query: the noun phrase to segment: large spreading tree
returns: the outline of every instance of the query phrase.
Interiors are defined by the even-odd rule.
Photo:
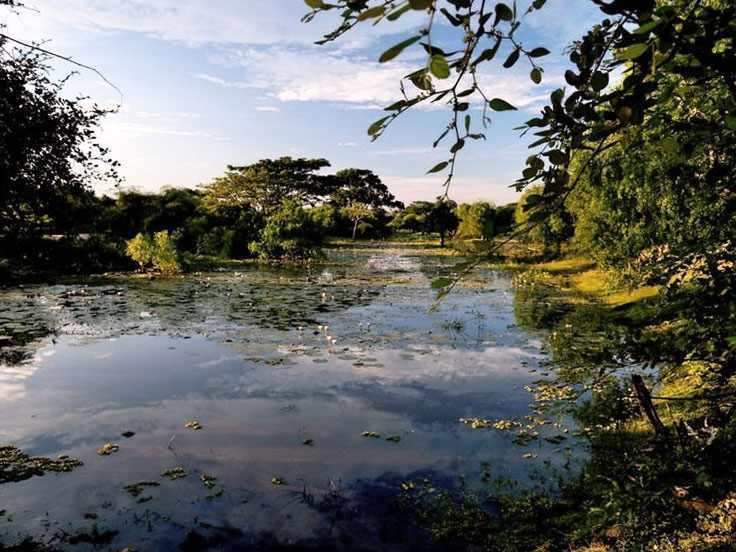
[[[204,187],[206,201],[213,206],[239,206],[253,208],[267,216],[277,211],[285,201],[291,200],[301,205],[306,204],[312,205],[329,196],[334,189],[334,179],[328,175],[320,174],[319,171],[331,165],[326,159],[314,159],[282,157],[277,159],[265,159],[246,166],[228,166],[225,174]]]

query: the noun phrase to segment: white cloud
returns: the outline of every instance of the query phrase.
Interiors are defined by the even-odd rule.
[[[281,110],[277,107],[273,106],[257,106],[255,109],[260,112],[278,112]]]
[[[128,31],[144,33],[161,39],[196,44],[206,43],[259,44],[291,43],[308,44],[314,42],[337,26],[339,19],[334,12],[324,14],[308,24],[300,24],[300,19],[309,10],[302,0],[122,0],[117,2],[109,0],[28,0],[27,4],[40,12],[35,18],[32,12],[24,13],[20,25],[29,30],[57,27],[65,28],[71,36],[73,28],[100,31]],[[418,25],[422,18],[418,15],[410,14],[391,25],[382,25],[375,29],[368,23],[361,25],[350,37],[350,42],[342,43],[341,48],[364,46],[376,33],[399,32]]]
[[[199,73],[193,76],[198,79],[226,88],[236,88],[240,89],[255,88],[263,88],[263,85],[258,85],[258,84],[239,81],[229,81],[222,78],[203,73]]]
[[[350,104],[357,108],[376,109],[396,101],[401,95],[399,84],[403,77],[422,64],[412,64],[402,61],[382,63],[360,56],[311,48],[293,48],[276,46],[263,48],[249,48],[233,51],[224,63],[243,66],[247,75],[249,86],[268,88],[279,101],[286,102],[336,102]],[[503,69],[491,68],[488,73],[479,73],[479,81],[488,98],[500,97],[521,108],[530,108],[548,99],[550,86],[559,82],[559,78],[547,78],[543,86],[534,86],[526,72],[511,72]],[[420,104],[419,108],[443,108],[443,103],[435,104]],[[206,79],[226,87],[220,80]]]

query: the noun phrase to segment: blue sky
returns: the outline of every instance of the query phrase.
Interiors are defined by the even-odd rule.
[[[365,128],[382,115],[381,108],[399,98],[398,78],[425,63],[418,46],[388,65],[375,62],[382,51],[423,24],[419,14],[374,27],[367,24],[335,44],[317,47],[312,43],[337,22],[327,14],[308,25],[299,21],[307,9],[303,0],[26,0],[27,9],[16,15],[0,14],[11,35],[26,41],[47,39],[49,48],[97,68],[123,91],[122,108],[105,120],[100,137],[122,164],[124,186],[153,191],[165,186],[195,186],[221,174],[227,164],[246,164],[262,158],[286,155],[328,158],[334,169],[356,167],[372,169],[381,176],[395,194],[404,201],[434,198],[441,190],[442,176],[425,176],[426,169],[447,157],[445,149],[432,150],[432,142],[448,122],[449,112],[443,109],[420,109],[401,118],[379,141],[370,142]],[[545,79],[538,87],[529,80],[527,64],[507,72],[494,63],[481,77],[491,96],[500,96],[521,108],[515,113],[494,114],[487,140],[465,148],[450,196],[459,201],[483,199],[505,204],[517,195],[508,188],[520,172],[529,150],[513,128],[534,114],[552,89],[561,85],[565,64],[564,48],[600,16],[588,0],[549,0],[546,9],[528,20],[519,37],[526,46],[544,45],[553,53],[544,59]],[[83,72],[72,80],[68,92],[86,94],[100,104],[119,104],[119,94],[91,72]],[[451,28],[439,26],[433,38],[439,44],[451,45]],[[73,69],[60,63],[59,70]],[[99,192],[110,188],[100,183]]]

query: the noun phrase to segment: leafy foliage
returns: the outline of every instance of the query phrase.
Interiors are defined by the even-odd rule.
[[[291,199],[300,204],[313,204],[322,198],[328,197],[335,187],[334,179],[329,176],[317,174],[318,171],[329,166],[329,162],[324,159],[294,159],[290,157],[283,157],[275,160],[269,159],[261,160],[254,164],[245,166],[228,166],[225,174],[204,187],[205,200],[211,208],[226,206],[249,207],[267,216],[280,209],[286,199]]]
[[[117,180],[116,163],[109,158],[107,149],[97,142],[96,129],[100,120],[108,111],[88,104],[85,98],[68,98],[62,93],[66,79],[55,81],[49,74],[45,56],[34,51],[12,49],[4,35],[0,34],[0,155],[0,248],[9,256],[18,252],[13,248],[14,241],[50,233],[74,233],[80,230],[75,216],[71,216],[88,196],[91,181],[106,179]],[[19,6],[14,1],[4,5]]]
[[[169,275],[181,272],[181,265],[179,259],[179,254],[168,232],[164,230],[154,234],[152,238],[150,236],[140,233],[126,243],[126,253],[143,269],[152,267],[158,270],[163,274]]]
[[[463,204],[459,205],[456,212],[460,222],[457,232],[458,237],[465,238],[489,240],[496,234],[495,208],[489,203],[485,202],[477,202],[470,204]]]
[[[258,241],[252,242],[249,247],[253,253],[262,258],[274,259],[301,260],[310,258],[317,253],[322,236],[307,212],[294,199],[286,199],[277,210],[267,217]]]

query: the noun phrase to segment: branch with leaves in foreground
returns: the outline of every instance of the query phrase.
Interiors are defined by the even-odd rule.
[[[725,0],[588,0],[600,8],[603,19],[569,47],[569,59],[573,67],[565,72],[566,85],[551,92],[547,106],[517,129],[523,134],[531,133],[534,137],[523,173],[513,186],[519,191],[531,185],[542,185],[543,193],[528,197],[529,226],[545,219],[565,202],[576,182],[570,162],[575,152],[583,152],[592,159],[602,151],[598,144],[611,144],[626,127],[645,124],[652,107],[663,104],[674,93],[677,79],[703,86],[725,84],[731,95],[720,107],[725,132],[736,132],[736,52],[732,23],[736,18],[736,3]],[[456,172],[459,155],[470,141],[484,140],[487,129],[492,123],[490,113],[517,110],[508,100],[489,96],[484,89],[482,77],[489,64],[498,63],[507,70],[522,62],[528,65],[531,88],[543,84],[545,71],[539,60],[550,52],[541,45],[527,45],[522,36],[524,20],[531,13],[545,8],[546,0],[532,0],[524,10],[513,4],[483,0],[340,0],[335,2],[304,0],[311,11],[302,19],[307,22],[324,13],[336,14],[340,24],[316,43],[323,44],[337,40],[360,25],[388,25],[412,13],[426,16],[423,26],[382,53],[378,61],[386,64],[413,48],[421,47],[425,54],[423,64],[404,76],[399,84],[400,98],[385,108],[386,114],[369,126],[368,134],[375,141],[404,113],[421,104],[442,103],[451,113],[448,122],[432,145],[436,148],[446,142],[449,155],[427,171],[445,174],[445,196]],[[439,21],[453,31],[450,39],[439,42],[436,30]],[[480,108],[480,125],[474,120],[473,109]],[[614,84],[614,72],[622,77]]]

